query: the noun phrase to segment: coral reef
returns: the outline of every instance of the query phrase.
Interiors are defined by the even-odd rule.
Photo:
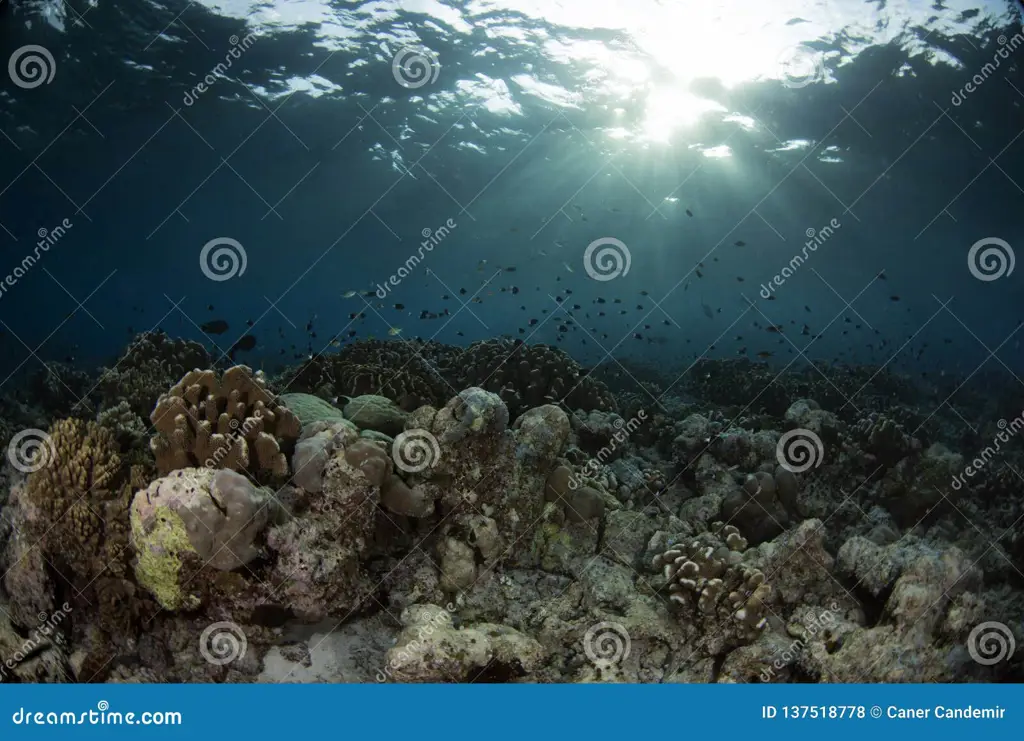
[[[267,389],[263,378],[246,366],[234,366],[219,376],[214,370],[191,371],[159,398],[150,418],[157,434],[150,440],[158,471],[165,474],[178,469],[201,466],[242,471],[257,480],[282,479],[288,475],[289,469],[287,457],[300,433],[300,419],[289,409],[279,404]]]
[[[103,400],[103,407],[115,406],[126,401],[133,412],[141,418],[149,418],[157,399],[172,385],[187,372],[195,368],[208,367],[211,360],[209,354],[203,346],[195,342],[171,339],[164,333],[158,331],[141,333],[135,336],[130,345],[112,366],[102,371],[99,380],[99,387]]]
[[[363,341],[307,361],[270,382],[246,366],[213,369],[201,347],[151,332],[102,375],[99,398],[89,397],[74,371],[67,389],[27,378],[29,394],[0,396],[0,434],[45,433],[44,458],[9,459],[0,478],[0,681],[76,682],[879,682],[1024,681],[1024,655],[1008,651],[995,661],[977,661],[979,627],[1002,625],[1004,645],[1024,642],[1024,545],[1019,477],[1024,447],[1001,436],[996,410],[980,391],[956,396],[956,417],[977,401],[970,434],[920,406],[933,392],[878,369],[835,367],[834,388],[817,374],[797,370],[776,379],[764,363],[701,361],[678,384],[652,368],[600,373],[617,395],[560,350],[502,339],[462,349],[423,341]],[[806,465],[795,465],[783,443],[799,433],[815,443]],[[93,407],[70,412],[80,392]]]

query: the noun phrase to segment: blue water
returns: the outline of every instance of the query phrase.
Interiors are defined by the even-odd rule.
[[[632,362],[683,368],[696,357],[748,357],[774,363],[865,363],[916,374],[994,373],[1006,384],[1020,383],[1024,266],[1009,270],[1024,245],[1024,82],[1019,9],[1002,0],[941,2],[708,2],[611,0],[463,2],[149,2],[5,2],[0,10],[0,221],[0,352],[4,377],[67,358],[86,368],[110,361],[136,332],[158,328],[225,353],[242,335],[253,334],[258,346],[237,359],[269,369],[366,337],[423,338],[458,344],[499,336],[560,345],[584,364]],[[620,259],[608,281],[587,275],[586,247],[609,238]],[[203,246],[220,238],[244,261],[209,279],[201,267]],[[385,284],[445,223],[454,225],[389,292]],[[988,275],[971,263],[971,248],[982,239],[995,251]],[[230,324],[227,333],[204,335],[200,326],[217,318]],[[805,257],[779,285],[768,285],[802,251]],[[28,55],[42,60],[34,71],[8,65]],[[808,230],[821,241],[804,253]],[[53,243],[37,249],[41,229]]]

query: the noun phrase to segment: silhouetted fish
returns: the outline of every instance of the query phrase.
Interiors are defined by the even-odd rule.
[[[225,320],[219,319],[202,324],[200,328],[204,333],[218,335],[223,333],[229,329],[228,323]]]

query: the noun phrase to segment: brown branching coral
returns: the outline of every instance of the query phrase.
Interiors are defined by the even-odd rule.
[[[218,377],[214,370],[192,370],[160,398],[150,418],[158,433],[149,441],[160,473],[165,474],[178,469],[193,467],[223,468],[246,473],[256,480],[282,478],[288,475],[288,456],[300,432],[301,423],[293,412],[280,404],[268,390],[262,377],[246,366],[234,366]]]
[[[55,423],[48,432],[54,455],[45,466],[29,475],[26,489],[27,499],[38,514],[35,524],[45,558],[79,595],[84,592],[88,606],[98,605],[102,624],[121,625],[133,609],[134,586],[125,578],[129,561],[127,511],[133,487],[142,482],[143,472],[140,466],[126,471],[118,454],[118,443],[110,431],[94,423],[66,418]]]
[[[194,368],[208,367],[210,363],[209,354],[203,346],[195,342],[183,340],[173,340],[160,331],[139,333],[112,367],[102,371],[99,383],[104,408],[126,401],[134,413],[143,418],[148,416],[160,395],[186,372]]]
[[[771,591],[762,572],[742,565],[742,552],[748,544],[735,527],[716,523],[712,526],[719,534],[705,533],[685,544],[673,547],[653,559],[653,566],[663,571],[671,600],[680,606],[706,643],[705,649],[708,654],[717,655],[726,649],[753,642],[767,626],[766,603]]]

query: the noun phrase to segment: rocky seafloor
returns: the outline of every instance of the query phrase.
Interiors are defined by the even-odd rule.
[[[702,361],[677,377],[622,365],[589,371],[555,348],[498,340],[457,348],[433,343],[364,341],[272,375],[212,358],[199,344],[147,332],[95,373],[53,363],[0,396],[0,440],[6,448],[0,490],[0,682],[923,682],[1024,681],[1024,499],[1024,418],[1017,394],[1001,398],[990,387],[932,386],[879,369],[848,367],[785,373],[752,362]]]

